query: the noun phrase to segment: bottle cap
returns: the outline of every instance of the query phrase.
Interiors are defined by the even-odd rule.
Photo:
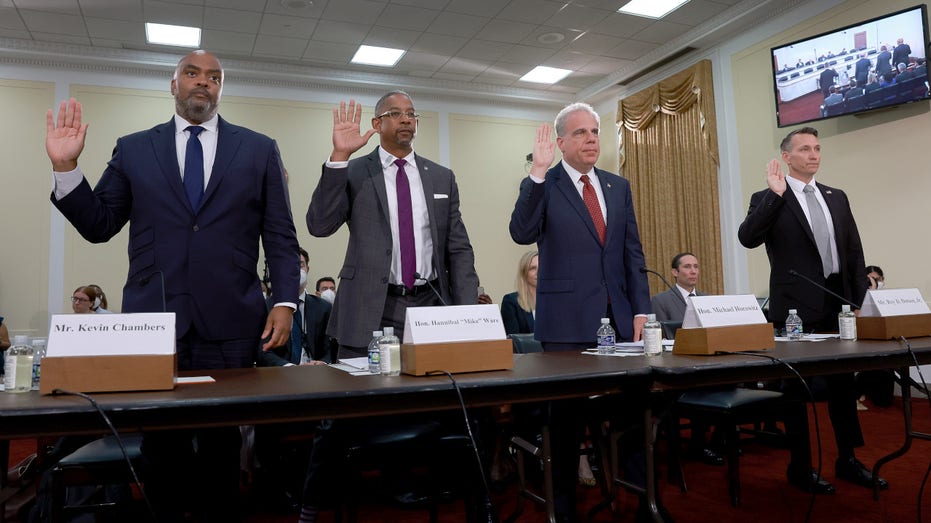
[[[16,345],[28,345],[29,343],[29,336],[25,335],[15,335],[13,339],[13,344]]]
[[[850,305],[846,304],[842,305],[842,312],[846,312],[844,313],[850,312]]]
[[[393,336],[394,334],[394,328],[392,327],[384,327],[383,332],[384,332],[384,336]]]
[[[647,315],[647,321],[651,322],[656,321],[656,315],[652,313]]]
[[[601,318],[601,324],[609,324],[610,322],[609,318]]]
[[[383,335],[383,331],[379,330],[375,330],[377,331],[373,331],[373,337],[375,338],[382,337]]]
[[[790,315],[794,315],[797,314],[797,309],[789,309],[789,313]]]

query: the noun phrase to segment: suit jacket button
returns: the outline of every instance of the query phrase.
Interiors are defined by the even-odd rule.
[[[388,255],[390,257],[392,253],[392,250],[391,249],[387,249],[386,251],[386,255]]]
[[[383,277],[382,279],[382,283],[385,284],[389,283],[388,282],[388,278],[387,277]]]
[[[193,231],[195,232],[198,232],[199,230],[199,226],[195,224],[193,227]]]

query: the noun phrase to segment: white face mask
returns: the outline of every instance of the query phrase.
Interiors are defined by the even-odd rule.
[[[301,268],[300,273],[299,284],[299,288],[303,289],[306,285],[307,281],[307,272]]]
[[[877,289],[883,289],[885,286],[884,281],[878,281],[876,285]]]
[[[334,291],[330,289],[325,289],[327,290],[322,291],[320,295],[321,298],[327,301],[332,304],[335,300],[336,295]]]

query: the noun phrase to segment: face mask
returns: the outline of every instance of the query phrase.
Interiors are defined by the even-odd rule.
[[[879,289],[883,289],[885,285],[884,282],[885,281],[878,281],[876,286],[878,290]]]
[[[304,288],[306,286],[307,280],[307,272],[301,268],[300,272],[299,285],[300,288]]]
[[[330,289],[329,289],[322,291],[320,297],[325,300],[332,304],[335,300],[335,296],[336,296],[334,291]]]

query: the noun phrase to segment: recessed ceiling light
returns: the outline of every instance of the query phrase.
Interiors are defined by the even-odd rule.
[[[537,42],[545,44],[553,44],[561,42],[565,39],[565,35],[561,33],[555,32],[551,32],[542,34],[537,37]]]
[[[567,76],[574,71],[569,70],[544,66],[538,66],[520,78],[520,81],[549,84],[554,84]]]
[[[628,14],[656,19],[661,18],[688,2],[690,0],[632,0],[627,4],[618,10],[619,13]]]
[[[303,9],[311,7],[314,3],[310,0],[279,0],[279,5],[284,8],[289,9]]]
[[[393,67],[405,53],[404,50],[389,48],[361,45],[352,59],[351,63],[389,67]]]
[[[147,43],[175,46],[199,48],[201,41],[201,29],[194,27],[149,23],[145,23]]]

